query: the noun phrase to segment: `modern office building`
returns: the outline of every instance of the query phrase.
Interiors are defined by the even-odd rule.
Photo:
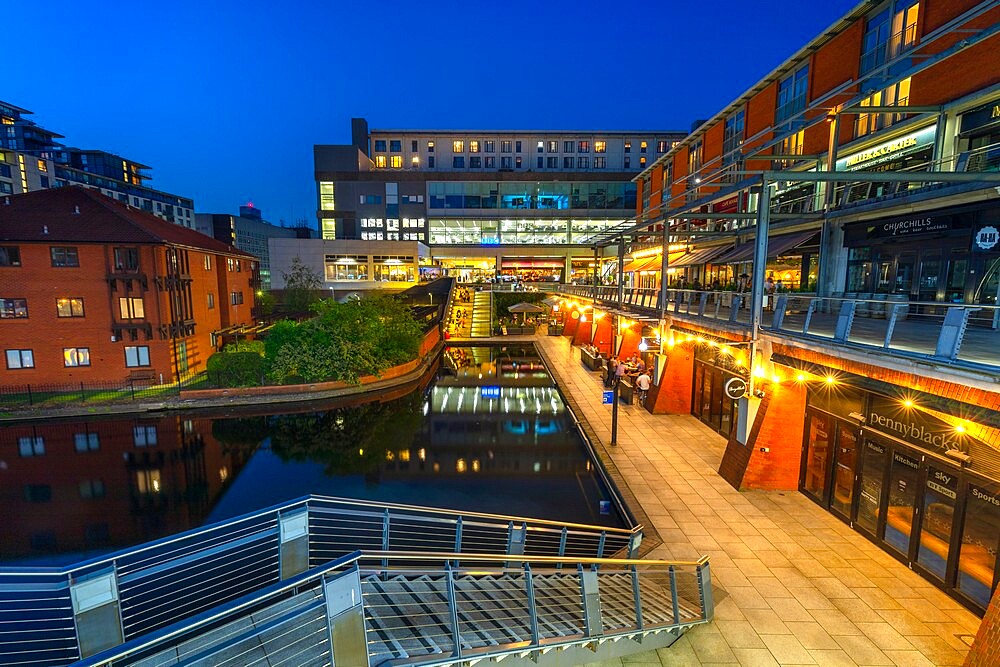
[[[228,245],[84,188],[68,186],[0,198],[0,338],[3,342],[5,362],[0,368],[0,386],[13,386],[139,380],[158,383],[175,381],[204,369],[206,360],[220,345],[220,335],[229,328],[253,323],[254,292],[258,288],[257,259]]]
[[[151,177],[148,166],[106,151],[67,147],[56,141],[63,136],[40,126],[26,117],[33,113],[25,109],[0,101],[0,195],[15,194],[68,185],[77,185],[100,191],[107,196],[171,222],[190,228],[194,228],[194,205],[191,199],[152,189],[145,184]]]
[[[616,243],[631,247],[624,269],[638,285],[631,265],[668,247],[668,275],[661,276],[660,257],[649,265],[658,294],[626,289],[623,300],[609,290],[595,300],[599,308],[632,314],[610,336],[608,318],[566,326],[579,342],[608,341],[636,350],[639,340],[653,347],[652,328],[640,339],[635,320],[645,319],[659,334],[650,410],[691,413],[730,439],[720,473],[737,488],[798,490],[972,609],[984,612],[1000,578],[1000,407],[997,300],[1000,271],[1000,183],[988,180],[1000,169],[1000,8],[997,3],[947,0],[864,1],[656,160],[638,176],[637,224]],[[748,276],[783,284],[758,330],[747,318],[743,290]],[[753,264],[758,223],[769,218],[765,268]],[[666,292],[682,279],[700,291]]]
[[[422,276],[451,275],[467,281],[503,279],[567,281],[584,276],[593,260],[593,239],[635,217],[635,175],[667,151],[684,136],[684,132],[425,130],[369,130],[365,119],[353,119],[351,145],[315,145],[314,154],[322,251],[312,253],[313,260],[322,255],[323,263],[314,266],[332,287],[401,286]],[[376,270],[379,265],[409,267],[389,274]]]
[[[271,238],[316,238],[316,229],[302,226],[292,228],[274,225],[263,219],[262,211],[251,203],[239,207],[240,215],[222,214],[195,214],[196,230],[254,256],[259,260],[261,290],[271,290],[270,257],[268,243]]]

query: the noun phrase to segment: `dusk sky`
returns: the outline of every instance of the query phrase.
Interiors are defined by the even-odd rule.
[[[315,226],[312,144],[350,142],[350,117],[366,117],[372,128],[631,129],[689,129],[693,119],[709,117],[858,3],[854,0],[782,3],[736,0],[618,3],[589,1],[423,2],[274,2],[226,0],[80,3],[57,0],[43,4],[8,3],[4,18],[8,64],[1,80],[0,99],[35,112],[34,121],[66,136],[66,145],[107,150],[153,166],[151,187],[193,198],[198,212],[233,212],[251,199],[271,222],[304,220]]]

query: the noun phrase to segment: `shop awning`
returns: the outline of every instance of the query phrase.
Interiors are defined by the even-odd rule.
[[[671,261],[671,267],[697,266],[705,264],[713,260],[719,256],[732,250],[732,247],[722,246],[716,246],[692,251],[682,256],[676,261]]]
[[[625,265],[623,272],[628,273],[632,273],[644,271],[660,271],[662,264],[662,253],[637,259]],[[674,266],[678,258],[683,255],[683,251],[679,252],[671,252],[669,258],[670,266]]]
[[[771,259],[784,254],[800,245],[805,245],[819,233],[815,231],[807,231],[770,237],[768,241],[767,258]],[[728,252],[714,259],[712,263],[721,264],[735,264],[753,260],[755,245],[755,241],[752,240],[737,246]]]

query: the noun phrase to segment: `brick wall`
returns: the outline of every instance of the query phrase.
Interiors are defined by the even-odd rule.
[[[971,649],[966,658],[964,667],[994,667],[1000,663],[1000,588],[994,594],[984,616]]]
[[[653,413],[680,414],[691,414],[691,398],[693,382],[693,352],[690,346],[678,345],[668,351],[666,365],[659,384],[653,386],[650,392],[650,398],[647,402]]]

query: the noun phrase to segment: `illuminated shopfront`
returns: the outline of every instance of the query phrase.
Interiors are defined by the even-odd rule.
[[[800,483],[801,491],[900,560],[980,612],[984,611],[997,584],[996,556],[1000,543],[1000,453],[970,436],[963,421],[920,409],[914,400],[893,398],[836,383],[818,382],[809,388]]]

